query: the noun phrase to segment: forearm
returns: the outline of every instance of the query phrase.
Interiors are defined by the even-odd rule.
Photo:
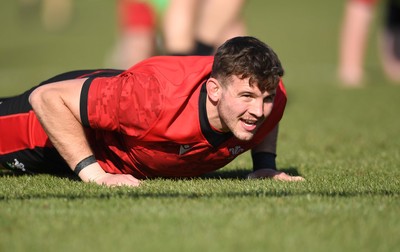
[[[84,80],[67,83],[72,86],[65,89],[65,85],[52,84],[39,87],[30,95],[30,102],[35,113],[53,145],[64,159],[73,171],[77,164],[85,158],[93,154],[86,137],[84,129],[80,121],[79,110],[79,100],[81,87]],[[89,166],[80,172],[79,176],[83,181],[88,182],[105,173],[99,165],[96,163]],[[70,88],[74,86],[72,90]]]
[[[278,133],[278,126],[276,126],[265,138],[260,144],[253,148],[251,152],[252,156],[253,164],[253,170],[256,170],[265,168],[276,169],[276,164],[275,160],[276,156],[276,152]]]
[[[264,139],[262,142],[253,148],[252,147],[252,152],[256,153],[259,152],[267,152],[276,154],[277,144],[278,134],[279,130],[279,126],[277,125]]]

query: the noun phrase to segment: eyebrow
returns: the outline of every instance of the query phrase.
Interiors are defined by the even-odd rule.
[[[275,96],[276,94],[276,90],[271,90],[273,91],[266,91],[262,93],[268,93],[268,96]]]

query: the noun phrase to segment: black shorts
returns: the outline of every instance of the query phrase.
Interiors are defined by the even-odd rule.
[[[58,173],[69,172],[71,171],[63,159],[54,147],[37,147],[33,146],[33,147],[15,151],[10,151],[0,150],[0,166],[14,170],[32,173]],[[21,125],[7,125],[7,130],[1,128],[1,120],[20,114],[31,113],[33,111],[28,99],[33,90],[39,86],[44,85],[63,80],[91,77],[101,77],[114,76],[120,74],[123,70],[109,69],[98,69],[96,70],[81,70],[68,72],[58,75],[47,80],[20,95],[12,97],[0,98],[0,141],[4,141],[4,135],[9,129],[20,131],[27,130],[29,129],[22,128]],[[13,145],[12,141],[6,140],[9,142],[1,142],[2,146]]]

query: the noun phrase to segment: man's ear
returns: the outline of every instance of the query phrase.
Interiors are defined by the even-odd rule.
[[[217,79],[213,78],[209,78],[206,83],[206,87],[208,96],[213,102],[218,102],[220,98],[221,92],[221,85]]]

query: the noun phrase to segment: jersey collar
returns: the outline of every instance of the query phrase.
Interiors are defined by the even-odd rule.
[[[207,94],[206,87],[206,83],[205,81],[202,85],[199,100],[199,114],[200,124],[201,130],[203,135],[206,139],[213,147],[217,147],[227,140],[232,137],[233,134],[230,132],[226,133],[218,132],[212,129],[207,116],[206,104]]]

